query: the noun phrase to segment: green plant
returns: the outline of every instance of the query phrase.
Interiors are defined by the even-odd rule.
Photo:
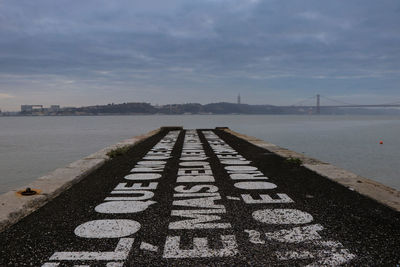
[[[293,165],[298,166],[302,165],[302,160],[299,158],[294,157],[290,157],[286,159],[285,162],[290,165]]]
[[[115,149],[108,152],[107,155],[108,156],[111,158],[114,158],[118,156],[124,155],[128,151],[130,147],[128,146],[122,146],[124,147],[119,147]]]

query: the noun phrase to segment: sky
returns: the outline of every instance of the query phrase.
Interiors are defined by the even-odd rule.
[[[74,106],[130,102],[148,102],[154,104],[235,102],[239,92],[243,103],[256,104],[290,105],[317,94],[347,103],[368,104],[379,104],[400,101],[400,1],[396,0],[265,0],[148,0],[144,1],[126,0],[0,0],[0,110],[18,110],[21,104],[32,104]]]

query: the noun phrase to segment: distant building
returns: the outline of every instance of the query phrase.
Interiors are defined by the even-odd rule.
[[[54,112],[60,111],[60,105],[51,105],[49,109],[49,111]]]
[[[43,109],[43,105],[21,105],[21,112],[31,112],[35,109]]]
[[[237,104],[241,104],[241,97],[239,93],[237,99]]]
[[[21,105],[21,112],[33,111],[32,110],[32,105]]]

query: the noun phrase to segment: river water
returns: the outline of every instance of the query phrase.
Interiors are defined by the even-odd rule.
[[[48,172],[58,168],[126,138],[145,133],[161,126],[183,126],[187,128],[212,128],[218,126],[226,126],[241,133],[257,137],[264,140],[341,167],[394,188],[400,190],[400,172],[399,168],[400,158],[400,116],[320,116],[266,115],[180,115],[176,116],[158,115],[144,116],[108,116],[34,117],[0,117],[0,193],[25,185]],[[384,144],[378,144],[382,140]]]

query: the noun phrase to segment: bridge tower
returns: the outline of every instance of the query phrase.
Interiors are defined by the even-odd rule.
[[[316,105],[316,113],[319,114],[320,114],[320,96],[318,93],[316,96],[316,102],[317,100]]]

